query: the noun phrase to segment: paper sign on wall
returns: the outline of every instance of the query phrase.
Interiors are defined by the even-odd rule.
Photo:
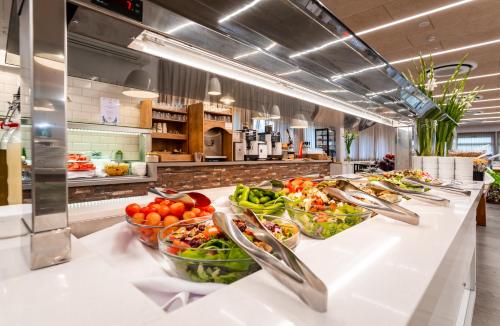
[[[118,125],[120,109],[120,103],[119,99],[103,97],[100,97],[101,123],[111,125]]]

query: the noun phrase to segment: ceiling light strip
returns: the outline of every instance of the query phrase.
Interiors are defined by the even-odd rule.
[[[481,89],[476,91],[472,91],[460,92],[457,94],[464,95],[469,94],[475,92],[480,93],[496,91],[500,90],[500,88],[491,88],[489,89]],[[439,94],[437,95],[433,95],[434,98],[442,96],[444,94]],[[451,96],[454,95],[453,93],[451,94],[447,94],[447,96]]]
[[[465,118],[460,121],[469,121],[482,120],[496,118],[500,118],[500,116],[496,117],[487,117],[471,118]]]
[[[142,35],[133,40],[128,47],[132,49],[151,54],[152,55],[207,71],[211,73],[229,78],[245,83],[273,91],[285,95],[353,115],[391,126],[397,124],[394,120],[368,111],[339,99],[335,99],[327,95],[315,90],[306,88],[284,79],[271,75],[241,64],[239,64],[234,61],[220,57],[203,50],[194,48],[176,40],[167,38],[151,32],[144,31]]]
[[[454,8],[471,2],[475,0],[464,0],[456,2],[447,5],[416,14],[411,16],[407,17],[385,24],[381,25],[361,31],[354,34],[358,36],[367,34],[373,32],[391,27],[400,24],[413,20],[440,12],[453,8]]]
[[[474,103],[485,102],[500,101],[500,98],[495,98],[491,99],[487,99],[479,100],[475,100]]]
[[[468,110],[478,110],[489,109],[500,108],[500,106],[489,106],[485,107],[477,107],[471,108]]]
[[[500,39],[495,39],[489,41],[478,43],[468,45],[460,47],[447,50],[441,51],[435,53],[422,55],[422,57],[423,58],[429,58],[432,54],[432,57],[434,57],[446,54],[457,52],[474,48],[486,46],[495,44],[500,43]],[[415,60],[420,59],[421,57],[419,56],[416,56],[408,58],[388,62],[392,65],[409,62]]]
[[[491,73],[493,74],[488,74],[475,76],[471,76],[467,77],[467,80],[471,80],[483,78],[498,76],[500,76],[500,73]],[[436,82],[436,84],[443,84],[447,82],[447,80],[443,80],[443,81]],[[457,81],[463,80],[463,77],[462,79],[458,79]]]
[[[370,33],[384,29],[426,16],[453,8],[454,8],[471,2],[475,0],[464,0],[456,2],[444,6],[435,8],[415,15],[410,16],[388,23],[376,26],[353,34],[359,36],[365,35]],[[353,38],[353,35],[349,35],[341,38],[330,41],[316,47],[299,52],[293,54],[288,57],[292,58],[302,56],[309,53],[316,52],[328,47],[347,40]]]

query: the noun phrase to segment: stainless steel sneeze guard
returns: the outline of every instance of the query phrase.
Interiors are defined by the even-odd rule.
[[[25,246],[29,264],[32,269],[42,268],[70,260],[71,250],[67,208],[66,151],[66,4],[65,0],[18,0],[21,65],[21,77],[22,113],[25,117],[31,115],[32,176],[31,209],[23,212],[23,221],[28,231],[27,242]]]

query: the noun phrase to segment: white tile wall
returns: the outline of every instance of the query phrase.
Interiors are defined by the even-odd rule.
[[[8,107],[7,101],[12,101],[12,95],[17,92],[18,88],[20,84],[19,73],[19,68],[13,68],[5,66],[0,66],[0,115],[5,115],[7,111]]]
[[[139,127],[140,115],[139,105],[140,100],[122,95],[123,87],[79,78],[68,77],[68,86],[67,120],[74,122],[100,123],[100,97],[118,98],[120,102],[120,113],[119,126]],[[120,135],[68,131],[68,152],[87,152],[98,151],[102,152],[103,156],[112,158],[112,154],[120,148],[124,153],[124,160],[139,160],[139,136],[118,134]],[[12,94],[16,92],[19,84],[19,69],[0,66],[0,115],[5,115],[8,107],[7,101],[12,101]],[[23,128],[22,133],[23,140],[28,140],[30,136],[28,128]],[[27,151],[28,157],[31,157],[30,144],[24,141],[23,145]]]

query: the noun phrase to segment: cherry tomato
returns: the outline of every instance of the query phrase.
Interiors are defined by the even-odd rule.
[[[201,207],[199,208],[203,211],[210,212],[208,213],[213,213],[215,212],[215,208],[213,206],[209,205],[210,206]]]
[[[204,229],[203,233],[206,238],[211,238],[217,236],[220,232],[220,230],[215,226],[211,227],[209,227]]]
[[[170,214],[170,210],[169,206],[161,205],[160,206],[157,211],[163,219],[166,216]]]
[[[165,206],[170,206],[173,202],[169,200],[166,199],[164,200],[160,203],[160,205]]]
[[[170,215],[169,215],[165,217],[163,221],[164,226],[168,226],[175,223],[179,222],[179,220],[176,216]]]
[[[184,204],[180,202],[176,202],[170,206],[170,212],[171,214],[180,218],[183,214],[185,211],[185,206]]]
[[[191,213],[192,212],[197,216],[199,216],[201,214],[202,210],[198,208],[194,207],[191,209]]]
[[[192,211],[185,211],[183,214],[183,219],[188,220],[186,219],[191,219],[196,217],[196,214]]]
[[[150,205],[151,209],[155,210],[153,211],[158,211],[162,206],[159,204],[152,204],[154,205]]]
[[[159,225],[161,221],[161,217],[158,213],[154,212],[152,212],[147,215],[146,216],[146,224],[152,226]]]
[[[143,213],[138,212],[132,215],[132,221],[137,224],[143,224],[144,222],[145,214]]]
[[[131,217],[136,213],[140,212],[141,208],[139,204],[133,203],[128,205],[125,210],[127,215]]]

